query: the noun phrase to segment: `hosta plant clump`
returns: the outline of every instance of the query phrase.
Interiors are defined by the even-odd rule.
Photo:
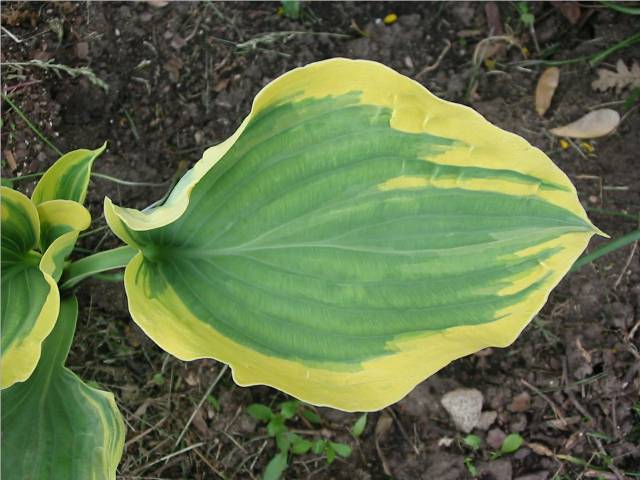
[[[82,279],[109,269],[125,267],[124,282],[132,318],[161,348],[181,359],[213,358],[229,364],[239,385],[269,384],[306,402],[351,411],[375,411],[399,400],[420,382],[455,359],[486,347],[510,345],[543,305],[550,293],[599,230],[590,223],[568,178],[540,151],[519,137],[491,125],[472,109],[438,99],[419,84],[378,63],[334,58],[294,70],[273,81],[256,96],[250,114],[229,139],[205,152],[203,158],[178,182],[162,205],[141,212],[105,200],[104,210],[109,226],[126,245],[69,263],[63,260],[74,247],[52,256],[50,268],[44,258],[58,239],[87,227],[88,221],[62,227],[55,221],[35,232],[40,206],[18,216],[13,205],[31,201],[12,190],[3,191],[3,287],[18,283],[17,265],[40,283],[40,303],[57,307],[16,313],[7,321],[3,307],[3,352],[5,348],[5,322],[17,333],[6,341],[16,349],[32,330],[33,343],[56,351],[55,381],[79,389],[83,382],[66,374],[63,365],[71,322],[58,326],[63,316],[75,318],[73,300],[47,300],[46,292],[67,298]],[[102,393],[90,402],[101,421],[93,423],[103,456],[91,460],[104,478],[113,478],[122,433],[116,406]],[[15,391],[41,374],[35,353],[28,366],[13,367],[14,357],[3,358],[2,371],[16,372],[3,393],[3,421],[21,410],[37,410],[38,401],[16,400],[14,409],[6,409],[6,399],[23,398]],[[88,175],[93,159],[59,177],[32,199],[44,205]],[[37,435],[51,435],[48,429],[64,429],[70,418],[54,411]],[[4,462],[6,436],[3,432],[3,474],[19,479],[17,468]],[[36,450],[44,464],[55,465],[54,452]],[[16,260],[4,267],[5,243]],[[34,387],[30,396],[48,394]],[[62,158],[50,171],[61,171]]]

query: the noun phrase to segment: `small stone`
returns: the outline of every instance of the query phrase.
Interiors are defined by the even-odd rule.
[[[456,389],[444,395],[441,400],[441,403],[452,419],[457,429],[466,433],[470,433],[480,420],[483,401],[483,395],[478,389]]]
[[[527,419],[525,414],[520,413],[515,416],[515,420],[510,423],[510,428],[511,432],[522,432],[526,429],[527,423]]]
[[[80,42],[76,44],[76,56],[80,59],[84,59],[88,58],[89,52],[89,44],[86,42]]]
[[[482,464],[481,463],[479,470],[482,478],[488,478],[494,480],[512,480],[513,475],[513,471],[511,463],[508,459],[504,458]]]
[[[500,428],[494,428],[489,431],[486,438],[487,443],[492,449],[497,450],[501,447],[503,441],[506,435]]]
[[[495,421],[497,417],[497,412],[492,410],[487,411],[483,411],[481,415],[479,420],[475,428],[482,430],[488,430]]]
[[[531,399],[530,395],[526,392],[523,392],[518,395],[514,397],[509,407],[508,407],[511,412],[519,413],[528,411],[530,407]]]
[[[549,476],[549,472],[545,471],[541,471],[533,473],[532,473],[517,477],[515,480],[547,480]]]

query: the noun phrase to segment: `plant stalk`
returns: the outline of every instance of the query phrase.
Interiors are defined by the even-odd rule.
[[[128,246],[122,246],[113,249],[97,253],[71,263],[65,270],[60,285],[61,290],[65,290],[73,288],[81,281],[86,278],[111,270],[125,267],[138,251]]]

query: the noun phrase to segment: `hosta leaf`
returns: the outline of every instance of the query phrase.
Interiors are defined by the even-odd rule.
[[[51,200],[40,204],[37,207],[40,220],[40,245],[41,251],[45,251],[56,239],[65,234],[75,233],[75,237],[71,246],[72,250],[79,232],[89,227],[91,221],[91,217],[87,209],[77,202],[68,200]]]
[[[2,412],[2,467],[1,471],[3,480],[63,479],[67,480],[106,479],[116,479],[116,468],[121,457],[124,444],[125,430],[124,424],[111,393],[88,387],[72,372],[63,366],[73,337],[77,314],[77,301],[73,298],[62,301],[59,318],[52,333],[44,342],[42,360],[32,375],[26,382],[17,384],[1,393]]]
[[[115,206],[106,198],[104,212],[113,231],[139,252],[126,268],[125,283],[132,317],[157,344],[181,359],[212,357],[231,364],[236,382],[242,385],[269,384],[308,402],[353,411],[375,410],[398,400],[420,381],[457,358],[486,347],[509,345],[537,312],[597,229],[590,223],[568,178],[540,151],[521,138],[493,126],[470,108],[437,99],[419,84],[375,62],[333,59],[294,70],[271,83],[256,97],[252,111],[232,137],[205,152],[203,159],[181,179],[163,207],[145,213]]]
[[[41,343],[52,330],[59,311],[59,295],[57,285],[52,275],[55,264],[54,260],[43,263],[40,254],[34,250],[38,245],[40,234],[40,227],[37,209],[25,195],[5,187],[1,187],[1,250],[2,260],[1,283],[1,307],[0,328],[1,332],[0,387],[5,388],[17,382],[27,379],[34,369],[40,356]]]
[[[95,159],[103,153],[106,148],[106,144],[95,150],[80,149],[65,154],[61,157],[50,167],[37,184],[32,195],[32,201],[37,205],[50,200],[72,200],[81,204],[85,202],[92,166]]]

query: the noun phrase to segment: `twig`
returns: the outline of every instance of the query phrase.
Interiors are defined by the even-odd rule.
[[[200,458],[214,473],[220,477],[220,478],[225,479],[227,478],[224,474],[214,467],[204,455],[197,449],[193,450]]]
[[[401,434],[403,437],[412,448],[416,455],[420,455],[420,452],[417,446],[412,442],[411,441],[406,432],[400,421],[398,419],[395,413],[391,407],[387,408],[387,409],[391,415],[398,426]]]
[[[627,259],[623,268],[615,282],[612,289],[616,289],[620,283],[626,271],[630,264],[632,259],[635,254],[635,253],[637,249],[638,243],[637,241],[633,243],[633,246],[629,256]]]
[[[23,41],[24,40],[20,39],[6,28],[4,26],[0,26],[0,29],[4,32],[13,40],[17,43],[19,44],[23,42]]]
[[[566,419],[562,414],[559,408],[550,398],[539,389],[525,380],[521,378],[520,382],[526,387],[545,400],[552,409],[557,418],[560,420],[565,427],[568,425]]]
[[[199,443],[192,445],[173,453],[167,455],[159,459],[145,465],[141,467],[134,472],[133,473],[134,475],[147,469],[152,466],[157,464],[171,459],[172,458],[202,446],[207,442],[199,442]]]
[[[165,422],[168,417],[165,417],[161,419],[161,420],[151,427],[150,427],[134,437],[126,442],[124,446],[125,449],[130,445],[137,442],[159,427],[161,424]]]
[[[209,387],[201,399],[192,413],[174,445],[174,448],[178,446],[189,428],[197,413],[220,380],[227,370],[229,365],[225,365],[220,371],[218,375],[213,382]]]
[[[427,73],[437,69],[439,65],[452,46],[451,42],[447,39],[444,40],[446,44],[436,60],[432,65],[425,66],[419,73],[415,75],[415,79],[419,79],[422,76]]]
[[[571,389],[567,389],[565,392],[573,404],[576,408],[583,416],[587,418],[589,422],[594,423],[594,418],[578,401],[574,393]],[[568,384],[568,364],[566,356],[562,360],[562,375],[565,385]]]

